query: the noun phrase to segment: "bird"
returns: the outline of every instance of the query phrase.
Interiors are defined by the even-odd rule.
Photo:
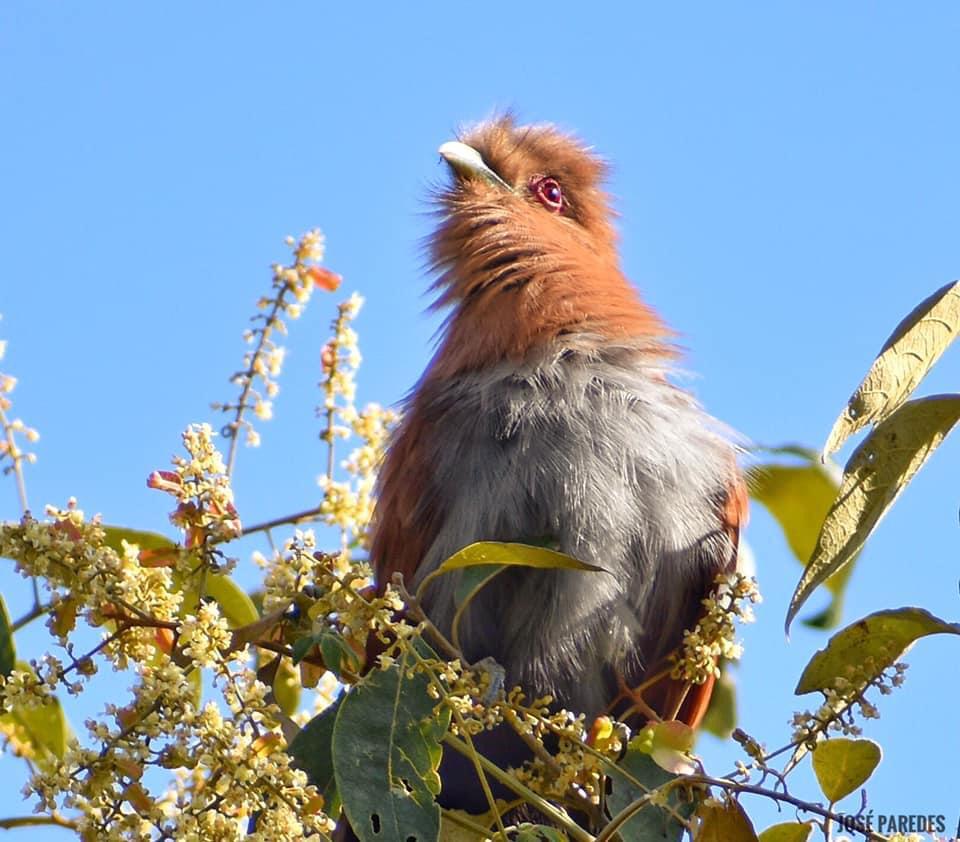
[[[555,705],[591,718],[608,713],[627,687],[635,687],[662,668],[698,619],[718,573],[733,571],[748,505],[734,437],[676,382],[678,353],[675,334],[623,273],[605,162],[580,140],[550,124],[518,125],[513,115],[501,115],[465,129],[438,149],[450,178],[434,195],[437,227],[427,243],[436,308],[445,313],[434,356],[403,403],[403,418],[388,446],[380,471],[369,555],[381,589],[399,572],[411,590],[455,552],[477,541],[517,542],[550,547],[605,572],[508,567],[479,591],[458,623],[459,644],[469,663],[491,658],[503,669],[506,686],[520,685],[529,698],[551,696]],[[713,681],[689,689],[668,678],[648,689],[644,702],[660,715],[679,704],[676,718],[696,728],[705,714]],[[450,636],[456,610],[456,574],[434,577],[422,593],[421,606],[438,630]],[[477,786],[472,797],[451,790],[441,768],[447,804],[480,811],[487,806]],[[498,760],[518,760],[516,740]],[[497,753],[496,733],[486,743]]]

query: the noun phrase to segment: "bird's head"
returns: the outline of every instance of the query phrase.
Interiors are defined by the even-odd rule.
[[[437,195],[441,221],[429,247],[437,274],[438,306],[453,308],[445,328],[445,339],[433,367],[445,374],[478,368],[507,359],[521,361],[534,350],[565,342],[579,345],[620,340],[654,344],[669,333],[659,319],[641,300],[620,271],[612,209],[603,188],[605,164],[580,142],[549,125],[517,126],[508,116],[472,128],[438,150],[450,168],[451,183]]]

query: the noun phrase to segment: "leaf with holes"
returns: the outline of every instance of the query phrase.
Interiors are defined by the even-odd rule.
[[[813,824],[809,822],[785,822],[768,827],[759,836],[759,842],[808,842],[813,830]]]
[[[747,474],[748,487],[752,498],[763,505],[777,521],[792,552],[799,562],[805,565],[813,554],[820,529],[836,497],[840,484],[841,470],[831,461],[824,465],[816,453],[794,447],[773,449],[772,453],[796,456],[804,460],[803,464],[764,463],[751,468]],[[828,628],[837,625],[841,617],[843,596],[853,566],[852,561],[825,580],[825,586],[833,597],[824,612],[804,620],[805,625],[820,628]]]
[[[318,791],[324,800],[324,812],[335,818],[340,809],[340,801],[335,780],[332,749],[334,728],[338,712],[344,697],[340,696],[334,703],[312,719],[299,731],[288,747],[288,752],[292,757],[295,765],[306,773],[310,782],[316,786]]]
[[[862,671],[865,665],[870,665],[870,675],[862,678],[875,677],[884,669],[893,664],[921,637],[942,633],[960,635],[960,624],[943,621],[923,609],[908,607],[876,612],[852,624],[831,637],[826,647],[815,653],[802,674],[795,691],[797,695],[833,688],[837,678],[848,678],[852,669]]]
[[[813,752],[812,763],[814,771],[823,793],[832,804],[853,792],[868,780],[882,758],[881,747],[875,742],[865,739],[851,739],[837,737],[819,743]]]
[[[677,778],[657,765],[649,755],[640,750],[629,749],[616,767],[608,769],[610,791],[607,800],[607,808],[613,818],[652,790],[669,783]],[[619,838],[625,842],[678,842],[684,836],[685,828],[672,813],[687,819],[693,811],[695,805],[688,797],[686,789],[671,788],[668,800],[670,811],[649,803],[642,806],[617,828]]]
[[[440,788],[438,769],[442,753],[440,742],[449,724],[449,711],[445,708],[435,711],[437,702],[428,695],[428,679],[420,672],[408,673],[415,663],[410,653],[404,653],[390,669],[369,673],[343,698],[333,731],[333,760],[336,784],[352,828],[361,842],[426,842],[437,838],[440,826],[440,810],[434,799]]]
[[[851,561],[900,493],[960,419],[960,395],[939,395],[909,402],[901,407],[872,431],[851,456],[847,464],[838,494],[822,525],[814,551],[796,588],[786,618],[787,629],[800,608],[816,587]]]
[[[953,282],[938,290],[922,302],[898,325],[881,350],[863,381],[851,397],[846,408],[834,424],[824,448],[824,453],[832,453],[839,449],[849,436],[871,423],[878,424],[891,415],[910,395],[953,340],[960,329],[960,282]]]
[[[701,823],[696,842],[757,842],[757,835],[750,820],[737,801],[717,802],[711,800],[702,804],[697,813]]]

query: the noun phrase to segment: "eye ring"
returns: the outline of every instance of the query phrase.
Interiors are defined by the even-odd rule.
[[[536,175],[531,178],[529,186],[530,191],[545,208],[553,213],[559,213],[565,208],[566,204],[560,183],[556,179],[549,176]]]

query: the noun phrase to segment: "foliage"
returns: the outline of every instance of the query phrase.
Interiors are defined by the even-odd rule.
[[[468,664],[459,649],[456,619],[448,641],[421,610],[419,596],[434,576],[459,575],[457,619],[477,593],[508,565],[566,569],[584,577],[608,574],[548,548],[485,541],[462,549],[410,593],[401,577],[374,589],[364,555],[379,460],[396,416],[378,406],[354,407],[354,376],[361,360],[352,323],[363,301],[354,295],[339,305],[322,358],[321,438],[327,449],[319,503],[261,524],[243,526],[230,486],[241,432],[249,446],[260,441],[252,419],[269,420],[285,354],[276,341],[318,288],[333,292],[341,280],[321,265],[323,237],[311,231],[294,242],[291,265],[274,267],[270,294],[260,301],[242,368],[232,379],[240,396],[213,407],[226,414],[224,459],[210,424],[191,425],[170,470],[155,470],[146,484],[169,496],[177,541],[153,531],[105,525],[70,501],[36,520],[28,511],[24,468],[34,457],[22,448],[38,434],[11,415],[14,378],[0,374],[0,461],[17,482],[22,519],[0,523],[0,550],[33,585],[33,604],[14,622],[0,599],[0,728],[8,750],[27,762],[26,791],[36,815],[1,819],[0,827],[58,824],[85,839],[328,839],[343,815],[361,840],[626,840],[807,840],[817,826],[828,836],[841,820],[833,805],[865,784],[882,757],[879,745],[861,737],[861,722],[879,715],[871,696],[887,694],[904,681],[903,654],[922,636],[960,633],[960,627],[912,607],[877,612],[836,633],[804,670],[795,692],[822,697],[813,710],[797,712],[788,742],[773,752],[735,725],[731,663],[741,656],[734,621],[749,621],[759,595],[752,579],[740,574],[719,578],[698,625],[688,631],[668,673],[689,685],[718,680],[712,726],[738,743],[743,758],[725,775],[709,774],[694,753],[695,734],[679,721],[663,720],[644,702],[644,691],[666,673],[626,691],[634,728],[604,715],[592,721],[503,684],[503,671],[493,663]],[[899,325],[829,435],[828,451],[871,422],[875,426],[841,470],[801,447],[776,448],[749,472],[751,494],[781,523],[790,548],[806,566],[788,613],[788,624],[817,585],[825,583],[832,596],[829,608],[807,622],[822,628],[837,625],[851,564],[881,517],[960,416],[960,395],[908,398],[949,342],[960,319],[956,283],[933,294]],[[106,667],[132,674],[135,687],[76,734],[67,722],[68,697],[82,693]],[[445,752],[460,752],[474,769],[488,810],[477,816],[439,807],[440,763]],[[280,550],[254,555],[264,574],[259,593],[247,595],[233,580],[237,540],[287,530]],[[477,749],[478,737],[494,727],[514,732],[530,751],[520,768],[501,768]],[[793,807],[798,818],[756,833],[746,808],[752,795]],[[27,661],[17,659],[16,632],[45,617],[52,647]],[[823,796],[795,794],[790,776],[808,754]],[[333,552],[320,549],[307,523],[336,528],[340,543]],[[355,447],[338,471],[336,443],[348,438]],[[869,839],[885,838],[861,824],[856,832]],[[492,784],[512,794],[508,802],[494,797]]]

